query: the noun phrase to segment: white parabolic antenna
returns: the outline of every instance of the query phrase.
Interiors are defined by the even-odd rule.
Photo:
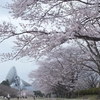
[[[7,75],[6,80],[8,80],[10,85],[15,81],[15,77],[17,76],[17,72],[15,67],[13,66],[9,71]]]
[[[12,86],[14,88],[21,90],[26,89],[30,87],[32,90],[32,86],[30,84],[25,81],[21,79],[20,78],[17,74],[16,68],[13,66],[9,71],[6,77],[6,80],[8,80],[11,87]]]
[[[31,85],[23,80],[22,81],[23,85],[25,86],[29,86]]]

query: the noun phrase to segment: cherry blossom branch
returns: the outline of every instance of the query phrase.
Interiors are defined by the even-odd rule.
[[[100,41],[100,38],[98,37],[92,37],[91,35],[91,37],[87,35],[79,35],[75,34],[74,36],[77,38],[86,40],[95,41],[97,42]]]

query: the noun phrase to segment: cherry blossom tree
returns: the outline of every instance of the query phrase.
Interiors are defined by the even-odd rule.
[[[40,63],[41,65],[41,66],[38,71],[35,72],[36,75],[40,74],[41,71],[41,74],[39,77],[38,77],[31,73],[31,78],[35,78],[37,79],[41,77],[45,72],[50,71],[49,74],[52,74],[52,77],[53,77],[48,87],[47,85],[45,89],[44,87],[44,90],[49,87],[50,90],[46,90],[49,91],[50,91],[52,86],[55,91],[57,91],[56,86],[59,90],[58,85],[60,88],[59,84],[64,86],[65,89],[65,86],[67,90],[65,91],[70,90],[66,87],[69,87],[71,90],[71,86],[73,91],[74,90],[76,86],[76,89],[85,89],[89,88],[89,84],[92,87],[93,86],[97,87],[95,86],[99,83],[99,71],[100,73],[99,66],[99,48],[100,50],[99,46],[99,42],[97,43],[94,41],[88,42],[90,41],[82,41],[80,42],[76,41],[77,43],[76,45],[74,40],[74,43],[70,43],[69,47],[67,44],[67,50],[65,44],[63,49],[59,48],[59,47],[54,49],[47,57],[44,61],[45,62]],[[64,76],[69,76],[64,79],[66,80],[65,82],[61,80],[61,84],[57,79],[58,74],[56,74],[58,70],[59,74],[61,71],[62,73],[60,75],[66,74],[63,72],[69,72]],[[77,82],[74,80],[75,77],[74,76],[77,72],[78,78]],[[56,83],[55,87],[53,86],[52,81],[55,83],[53,80],[57,80]],[[95,79],[95,75],[98,76],[98,78],[97,80],[95,80],[97,77]],[[47,82],[51,79],[47,78],[48,80],[45,82],[49,83]],[[44,85],[47,83],[41,83]],[[43,80],[44,77],[42,77],[42,81]],[[56,72],[53,69],[57,70]],[[43,70],[46,70],[44,71],[43,73],[42,71]],[[47,76],[48,75],[43,75],[43,76]],[[52,84],[51,88],[50,85],[51,84]],[[55,77],[53,76],[55,74],[55,76]],[[74,74],[73,72],[75,72]],[[87,75],[88,73],[88,77]],[[84,81],[85,79],[85,83]],[[77,85],[75,84],[77,83]],[[41,87],[43,87],[42,85]],[[54,71],[54,74],[53,73]],[[60,79],[60,76],[59,77]],[[92,86],[91,85],[92,83]]]
[[[96,73],[92,72],[90,73],[89,71],[87,74],[86,72],[86,77],[83,78],[84,82],[85,82],[84,86],[87,88],[96,88],[99,82],[99,75]]]
[[[69,47],[68,49],[64,49],[64,48],[59,50],[57,47],[53,52],[49,54],[47,58],[43,59],[45,60],[40,62],[40,66],[37,71],[32,71],[29,75],[30,78],[33,79],[35,78],[35,81],[38,81],[39,83],[40,90],[44,92],[45,93],[55,92],[59,94],[59,91],[58,90],[62,91],[63,94],[67,94],[67,97],[69,92],[72,92],[72,97],[75,90],[76,86],[80,72],[81,72],[83,67],[79,64],[80,62],[80,60],[75,58],[78,58],[80,56],[79,53],[80,52],[81,54],[81,51],[73,49],[71,46],[69,50]],[[61,96],[61,91],[60,94]]]
[[[19,59],[23,57],[29,57],[30,59],[34,58],[34,57],[37,58],[51,51],[53,51],[57,47],[65,43],[72,42],[73,40],[85,40],[85,45],[84,44],[81,44],[81,45],[78,43],[81,49],[82,49],[82,53],[84,51],[85,55],[81,55],[81,57],[77,56],[77,59],[80,60],[79,58],[81,58],[81,61],[80,62],[82,66],[85,66],[86,67],[86,70],[92,71],[91,70],[97,72],[98,74],[100,74],[100,68],[99,69],[100,61],[99,60],[100,56],[99,56],[99,41],[100,41],[100,11],[99,10],[100,9],[100,1],[99,0],[13,0],[12,4],[8,4],[6,6],[9,9],[11,14],[13,16],[13,18],[17,19],[20,18],[22,20],[26,21],[26,24],[22,23],[19,24],[21,28],[20,31],[17,29],[17,26],[13,25],[12,23],[4,22],[0,24],[0,42],[2,42],[5,41],[6,39],[10,39],[11,37],[14,37],[15,38],[13,42],[15,43],[14,47],[12,48],[12,52],[11,53],[1,54],[1,61],[10,60],[11,59]],[[73,56],[72,57],[70,57],[69,62],[73,62],[73,63],[70,64],[73,67],[73,65],[72,64],[74,64],[73,59],[75,60]],[[44,70],[40,68],[39,71],[41,73],[41,72],[44,73],[44,75],[43,76],[45,76],[45,79],[48,79],[48,76],[46,77],[44,71],[43,72],[41,70]],[[46,87],[48,87],[48,90],[50,90],[51,87],[50,86],[48,87],[48,84],[45,85]],[[49,79],[52,86],[52,80]],[[51,73],[50,71],[51,69],[48,70],[49,72],[48,73]],[[53,68],[50,66],[50,68]],[[71,59],[73,57],[73,59]],[[49,64],[51,64],[50,62]],[[66,46],[67,49],[67,46]],[[47,81],[47,80],[44,80]],[[79,61],[78,62],[79,63]],[[59,63],[60,64],[60,62]],[[48,64],[47,64],[49,66]]]
[[[0,42],[1,42],[12,37],[15,37],[16,39],[14,41],[15,44],[13,48],[11,53],[2,54],[1,56],[4,56],[0,59],[3,61],[7,59],[12,59],[16,58],[17,59],[27,56],[32,59],[34,57],[39,57],[50,51],[57,46],[62,44],[66,42],[70,39],[83,39],[96,41],[96,42],[100,40],[99,31],[99,5],[99,0],[52,0],[27,0],[29,1],[23,0],[15,0],[11,3],[13,4],[7,4],[6,6],[9,10],[10,8],[10,13],[12,14],[13,18],[20,18],[25,21],[26,21],[27,24],[20,23],[21,28],[20,33],[17,28],[17,27],[10,23],[4,22],[0,24]]]
[[[91,41],[85,40],[85,46],[84,43],[80,42],[78,42],[78,43],[80,47],[84,53],[84,57],[81,57],[82,60],[83,58],[83,62],[81,63],[84,67],[86,71],[89,71],[93,73],[93,71],[95,75],[95,73],[100,76],[100,45],[99,47],[100,43],[98,40],[98,42],[94,41]],[[100,83],[100,78],[98,78],[98,83]],[[99,93],[98,97],[100,98],[100,90],[99,92],[98,95]]]
[[[93,71],[99,74],[100,74],[100,68],[99,70],[100,63],[99,58],[100,60],[100,53],[99,42],[91,41],[87,41],[86,39],[85,43],[81,42],[78,42],[78,44],[84,53],[84,54],[85,55],[80,58],[84,60],[83,61],[81,64],[83,65],[91,71]]]

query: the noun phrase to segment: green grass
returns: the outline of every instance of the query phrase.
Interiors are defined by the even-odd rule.
[[[97,100],[97,95],[88,95],[78,98],[69,99],[68,97],[68,99],[64,98],[46,98],[43,100]],[[39,100],[38,98],[37,100]]]
[[[71,99],[63,98],[36,98],[36,100],[97,100],[97,95],[88,95],[78,98]],[[18,100],[35,100],[31,97],[29,98],[25,99],[27,98],[21,98]],[[9,100],[17,100],[17,98],[12,98]],[[6,99],[0,99],[1,100],[8,100]]]
[[[97,100],[97,95],[87,95],[85,96],[84,96],[80,98],[79,99],[82,99],[85,98],[83,99],[88,98],[90,100]],[[78,99],[77,99],[77,100],[78,100]]]

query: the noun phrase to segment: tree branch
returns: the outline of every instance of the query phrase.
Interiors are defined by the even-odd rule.
[[[75,34],[74,36],[81,39],[93,41],[97,42],[100,41],[100,38],[98,37],[92,37],[85,35],[77,35]]]

